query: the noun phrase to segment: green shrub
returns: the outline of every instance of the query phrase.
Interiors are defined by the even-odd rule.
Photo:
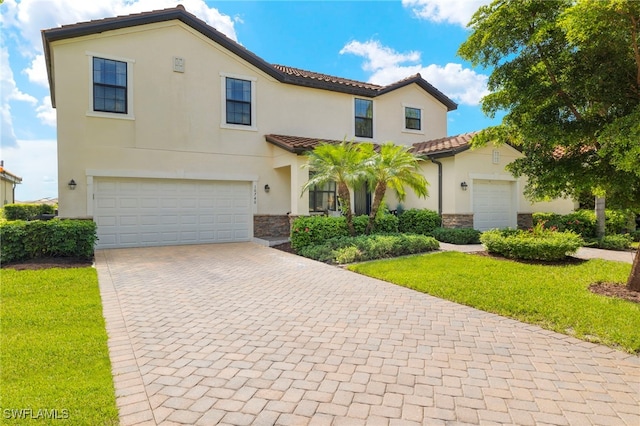
[[[583,238],[587,238],[595,236],[597,227],[596,223],[595,212],[588,210],[580,210],[566,215],[561,215],[553,213],[533,213],[533,220],[534,226],[540,223],[544,223],[544,227],[548,229],[554,229],[560,231],[571,231],[582,236]]]
[[[291,233],[291,246],[297,253],[304,247],[321,244],[327,240],[336,237],[348,235],[348,231],[344,217],[318,216],[300,216],[293,221]]]
[[[545,229],[540,223],[531,230],[524,231],[522,230],[511,231],[495,230],[486,231],[481,235],[480,239],[490,253],[497,253],[509,258],[531,260],[536,260],[551,261],[563,259],[566,255],[574,253],[583,243],[582,239],[576,233],[569,231],[561,232]]]
[[[454,244],[476,244],[480,243],[480,238],[481,232],[472,228],[435,228],[431,234],[437,241]]]
[[[635,230],[635,213],[632,211],[627,209],[623,210],[605,209],[605,234],[623,234]]]
[[[325,262],[346,263],[355,261],[377,259],[419,253],[438,249],[439,244],[434,238],[422,235],[402,234],[375,234],[352,237],[344,236],[330,239],[319,245],[305,247],[297,252],[302,256]]]
[[[594,245],[598,248],[609,250],[614,250],[623,251],[628,249],[631,247],[632,239],[629,234],[613,234],[611,235],[606,235],[602,238],[596,240]]]
[[[430,235],[434,229],[441,226],[441,218],[436,211],[425,209],[410,209],[403,212],[399,217],[398,230],[403,233],[409,233],[426,235]]]
[[[291,244],[293,249],[299,252],[303,247],[320,244],[331,238],[345,236],[349,235],[345,217],[313,216],[301,216],[294,220],[291,233]],[[375,222],[373,233],[398,233],[398,218],[390,214],[386,214],[378,217]],[[353,218],[355,231],[358,236],[364,234],[369,220],[367,215],[360,215]]]
[[[93,256],[95,243],[97,239],[95,222],[87,220],[66,220],[55,219],[48,221],[11,221],[0,224],[0,239],[2,243],[2,248],[0,254],[0,262],[8,262],[43,257],[75,257],[89,259]]]
[[[348,246],[337,249],[333,251],[333,259],[336,263],[341,264],[352,263],[363,259],[363,255],[361,251],[357,247],[353,246]]]
[[[30,220],[40,215],[47,214],[54,214],[55,212],[54,206],[46,204],[8,204],[3,207],[4,218],[10,221],[17,220]]]
[[[629,233],[629,234],[633,242],[640,242],[640,229],[638,229],[636,230]]]

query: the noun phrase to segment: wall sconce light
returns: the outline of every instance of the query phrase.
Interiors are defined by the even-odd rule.
[[[265,192],[268,193],[270,191],[270,187],[267,183],[264,187]]]
[[[463,191],[467,191],[468,185],[464,180],[463,182],[461,182],[460,186]]]
[[[75,190],[77,185],[74,179],[72,179],[68,182],[68,186],[70,190]]]

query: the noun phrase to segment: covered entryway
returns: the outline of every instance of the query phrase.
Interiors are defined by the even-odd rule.
[[[251,182],[131,178],[111,178],[101,177],[94,180],[94,219],[97,224],[98,241],[97,249],[113,248],[250,241],[252,234]]]
[[[481,231],[498,228],[516,227],[516,220],[514,194],[514,182],[501,180],[474,180],[473,185],[473,198],[474,228]]]

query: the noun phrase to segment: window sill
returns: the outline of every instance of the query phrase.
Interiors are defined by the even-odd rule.
[[[406,128],[402,130],[402,133],[416,134],[423,135],[426,133],[422,130],[406,129]]]
[[[135,120],[135,116],[131,114],[127,114],[109,113],[105,112],[87,111],[86,116],[90,117],[103,118],[115,119],[128,120]]]
[[[221,128],[226,129],[237,130],[248,131],[257,132],[258,130],[259,129],[255,126],[236,125],[224,123],[223,122],[220,126]]]

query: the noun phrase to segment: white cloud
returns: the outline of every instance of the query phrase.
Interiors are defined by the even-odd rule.
[[[417,17],[438,23],[443,22],[462,26],[466,27],[474,13],[483,5],[489,4],[492,0],[402,0],[403,7],[411,8]]]
[[[420,64],[420,52],[399,53],[377,41],[369,41],[365,42],[351,41],[339,53],[351,53],[364,58],[363,69],[372,73],[368,81],[375,84],[386,85],[400,80],[419,72],[423,78],[458,103],[474,106],[478,104],[481,98],[487,94],[487,76],[476,72],[468,68],[463,68],[461,64],[449,63],[443,67],[433,64],[426,66]]]
[[[25,69],[24,71],[28,78],[31,82],[48,88],[49,84],[46,67],[44,56],[44,54],[39,54],[34,57],[31,63],[30,67]]]
[[[226,15],[221,14],[217,9],[209,7],[204,0],[93,0],[89,1],[85,0],[23,0],[17,4],[13,1],[8,1],[3,6],[8,6],[8,12],[7,17],[3,18],[3,25],[16,28],[20,33],[23,39],[27,40],[32,48],[38,53],[42,52],[41,30],[55,27],[66,24],[72,24],[97,19],[174,7],[179,4],[183,5],[187,11],[195,15],[236,41],[236,36],[233,19]]]
[[[351,41],[341,49],[340,54],[351,53],[360,56],[365,57],[367,60],[363,66],[363,70],[373,71],[394,66],[401,63],[408,62],[416,62],[420,60],[420,53],[413,51],[405,54],[401,54],[387,47],[381,45],[380,41],[371,40],[366,42]]]
[[[43,124],[53,127],[56,127],[57,121],[57,115],[56,110],[52,107],[51,96],[45,96],[41,104],[36,108],[36,114]]]
[[[2,146],[15,146],[17,142],[13,126],[13,120],[11,114],[11,107],[10,102],[15,101],[20,101],[27,102],[35,106],[38,103],[36,98],[19,90],[15,82],[13,72],[10,66],[8,49],[3,45],[0,48],[0,118],[2,129],[0,134]]]
[[[16,187],[16,199],[20,201],[31,201],[43,198],[56,198],[58,193],[57,186],[57,149],[55,140],[18,140],[14,147],[3,148],[2,154],[5,166],[9,171],[21,177],[24,181]]]

